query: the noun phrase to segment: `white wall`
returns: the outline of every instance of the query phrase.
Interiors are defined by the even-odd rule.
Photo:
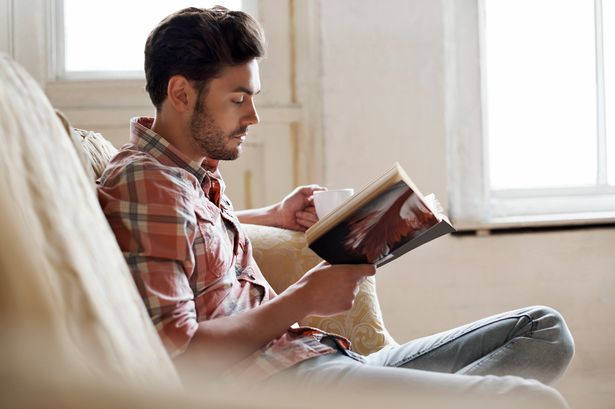
[[[563,391],[573,403],[591,396],[597,399],[594,407],[603,407],[615,399],[615,309],[615,227],[535,233],[511,233],[481,237],[471,236],[443,238],[416,250],[378,272],[379,293],[386,323],[395,338],[400,341],[446,329],[483,316],[531,304],[548,304],[560,310],[567,319],[577,343],[577,355],[569,374],[562,382]],[[399,161],[425,193],[432,191],[446,203],[447,195],[446,122],[445,77],[445,56],[444,17],[448,0],[391,0],[377,3],[365,0],[321,1],[322,41],[323,130],[326,184],[335,187],[360,187],[395,161]],[[578,382],[566,384],[567,379],[587,379],[595,375],[601,382]],[[462,8],[466,0],[455,4]]]
[[[398,160],[420,186],[431,187],[439,197],[446,199],[446,170],[444,137],[443,56],[441,13],[438,1],[400,1],[375,2],[365,1],[347,1],[321,2],[322,28],[322,48],[324,139],[326,160],[325,167],[327,182],[333,186],[356,185],[369,180]]]

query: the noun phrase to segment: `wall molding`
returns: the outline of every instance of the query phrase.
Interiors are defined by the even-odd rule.
[[[139,105],[123,107],[82,107],[66,106],[52,103],[54,107],[62,111],[74,126],[79,127],[95,128],[100,127],[128,127],[128,123],[131,117],[146,115],[153,116],[154,110],[151,105]],[[257,108],[261,122],[268,124],[276,124],[292,126],[300,121],[303,115],[302,108],[298,106],[264,106]]]
[[[3,27],[0,31],[0,51],[7,53],[10,56],[14,58],[14,50],[13,23],[14,19],[13,12],[13,0],[0,0],[0,27]]]

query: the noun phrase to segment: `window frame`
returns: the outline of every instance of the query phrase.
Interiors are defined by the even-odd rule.
[[[53,72],[52,79],[55,81],[87,81],[144,80],[145,76],[142,70],[88,71],[66,71],[65,62],[65,41],[64,18],[64,0],[48,0],[52,3],[50,9],[52,10],[51,33],[53,40],[53,49],[50,57],[53,57]],[[242,0],[242,9],[258,19],[259,11],[257,0]]]
[[[596,47],[600,55],[597,60],[597,79],[603,82],[598,87],[598,163],[597,184],[586,187],[529,189],[491,190],[489,178],[489,146],[486,123],[487,119],[485,65],[485,0],[445,0],[445,48],[446,127],[449,164],[448,182],[449,206],[452,220],[458,230],[473,230],[544,226],[615,223],[615,186],[607,186],[606,163],[606,134],[604,104],[604,68],[602,58],[602,26],[599,22],[596,28],[598,41]],[[594,0],[596,4],[596,14],[601,13],[601,0]]]
[[[324,177],[320,80],[320,6],[318,2],[287,0],[283,2],[265,2],[257,0],[244,0],[244,10],[259,20],[267,33],[267,56],[261,60],[261,81],[269,86],[259,98],[260,130],[270,126],[270,138],[260,138],[256,129],[251,139],[252,146],[258,148],[264,164],[260,179],[274,181],[263,185],[253,205],[262,206],[277,200],[295,186],[312,183]],[[0,32],[0,50],[6,52],[26,70],[39,84],[46,94],[52,106],[64,112],[74,126],[99,131],[118,147],[125,142],[128,118],[153,114],[153,108],[145,89],[145,79],[102,78],[58,79],[56,54],[57,8],[59,0],[0,0]],[[233,186],[248,186],[248,177]],[[278,160],[282,151],[284,161]]]

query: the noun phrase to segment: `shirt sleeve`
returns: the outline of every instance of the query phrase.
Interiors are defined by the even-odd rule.
[[[109,177],[99,185],[99,198],[105,214],[121,248],[136,284],[150,316],[168,352],[174,357],[185,351],[198,326],[193,290],[189,283],[194,271],[195,257],[193,250],[196,228],[193,193],[190,185],[178,170],[133,163],[125,166],[114,176]]]

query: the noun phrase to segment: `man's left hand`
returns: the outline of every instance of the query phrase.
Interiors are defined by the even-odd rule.
[[[318,185],[300,186],[294,190],[281,201],[276,207],[276,225],[283,228],[300,231],[304,231],[318,221],[313,202],[313,193],[317,191],[323,191],[327,189]]]

